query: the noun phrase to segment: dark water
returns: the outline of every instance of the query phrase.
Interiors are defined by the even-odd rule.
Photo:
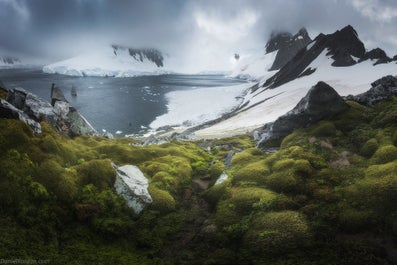
[[[40,69],[2,69],[0,72],[0,79],[8,88],[21,87],[49,101],[51,84],[54,83],[61,88],[67,99],[78,111],[84,115],[87,119],[99,132],[105,129],[110,132],[123,131],[122,135],[126,134],[135,133],[146,127],[158,116],[167,112],[165,93],[177,90],[184,90],[202,87],[228,86],[244,82],[236,79],[225,78],[224,76],[206,75],[177,75],[145,76],[128,78],[94,77],[75,77],[42,73]],[[77,89],[77,97],[72,97],[70,92],[73,85]]]

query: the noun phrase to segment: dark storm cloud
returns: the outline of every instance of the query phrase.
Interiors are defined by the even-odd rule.
[[[263,46],[272,30],[285,30],[294,32],[304,25],[313,37],[321,32],[330,33],[349,24],[355,27],[363,41],[371,48],[378,45],[384,48],[390,53],[397,53],[397,34],[394,28],[397,21],[397,2],[392,0],[282,0],[278,1],[254,0],[151,0],[133,1],[111,0],[0,0],[0,48],[7,51],[12,51],[40,56],[46,56],[58,59],[69,56],[93,45],[101,43],[119,43],[132,46],[143,46],[148,45],[175,51],[189,50],[189,46],[199,49],[233,49],[256,46]]]

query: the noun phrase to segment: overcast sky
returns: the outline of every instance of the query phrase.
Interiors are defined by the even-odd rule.
[[[149,46],[159,48],[167,52],[181,56],[195,53],[197,57],[212,58],[216,60],[217,56],[264,46],[272,30],[279,30],[295,32],[305,26],[313,39],[319,32],[330,33],[349,24],[355,28],[367,48],[381,47],[391,56],[397,54],[397,1],[393,0],[226,0],[145,0],[138,1],[108,0],[0,0],[0,49],[1,53],[24,54],[54,60],[64,59],[82,52],[97,45],[116,43],[132,47]]]

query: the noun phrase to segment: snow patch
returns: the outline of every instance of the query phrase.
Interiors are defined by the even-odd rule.
[[[214,87],[209,87],[178,91],[174,91],[164,94],[168,102],[167,105],[168,112],[165,114],[157,117],[150,125],[151,128],[157,128],[168,125],[181,125],[188,126],[195,125],[218,118],[223,114],[229,112],[241,103],[243,94],[252,84],[250,83],[246,83],[241,85]]]

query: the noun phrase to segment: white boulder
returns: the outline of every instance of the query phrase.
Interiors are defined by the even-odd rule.
[[[127,165],[120,167],[114,166],[116,169],[116,180],[114,185],[117,193],[122,196],[126,200],[128,207],[132,208],[135,212],[135,213],[139,214],[143,210],[152,203],[152,198],[148,191],[148,179],[146,178],[138,167],[131,165]]]

